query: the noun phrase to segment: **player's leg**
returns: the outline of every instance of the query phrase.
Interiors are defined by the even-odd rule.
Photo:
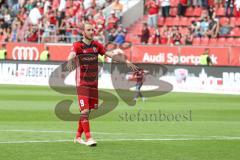
[[[90,139],[91,137],[90,129],[89,120],[89,109],[85,109],[81,111],[80,119],[83,130],[83,131],[85,134],[86,140]]]
[[[96,146],[97,144],[97,143],[92,137],[90,131],[90,127],[89,128],[85,128],[89,130],[87,130],[86,139],[87,139],[86,141],[86,145],[91,146]],[[90,110],[88,112],[88,117],[89,119],[90,111],[93,109],[97,109],[98,107],[98,98],[90,98],[89,101],[89,108]],[[95,93],[94,96],[95,97],[96,97]],[[92,94],[94,92],[93,90]],[[88,124],[90,126],[89,124],[89,121]]]
[[[139,86],[139,97],[141,97],[143,102],[144,100],[145,102],[145,98],[141,92],[141,88],[143,84],[144,83],[140,83]]]
[[[140,92],[140,84],[138,83],[136,83],[136,93],[134,97],[135,102],[139,96]]]
[[[89,103],[88,101],[88,97],[84,96],[78,95],[78,99],[80,110],[81,111],[80,118],[78,122],[78,129],[76,134],[76,138],[74,140],[75,143],[85,144],[85,143],[82,139],[82,135],[83,131],[85,134],[84,127],[86,128],[83,124],[83,122],[82,122],[84,118],[82,118],[86,115],[84,114],[88,112],[86,111],[82,111],[86,109],[85,108],[88,110]]]

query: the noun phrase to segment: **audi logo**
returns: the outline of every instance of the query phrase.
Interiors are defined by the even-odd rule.
[[[12,52],[12,56],[14,60],[39,60],[39,52],[37,48],[35,47],[29,47],[18,46],[14,47]]]

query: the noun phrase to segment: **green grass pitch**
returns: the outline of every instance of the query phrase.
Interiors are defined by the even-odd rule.
[[[147,99],[146,103],[138,100],[136,107],[130,107],[120,100],[118,107],[113,111],[103,116],[91,121],[91,129],[93,136],[98,142],[98,146],[93,148],[72,143],[77,127],[77,122],[67,122],[59,120],[56,116],[54,112],[55,105],[61,100],[68,99],[74,99],[75,96],[67,96],[53,91],[47,87],[0,85],[0,159],[5,160],[106,160],[212,160],[238,160],[240,156],[240,96],[228,95],[201,94],[187,93],[171,93],[157,97]],[[178,114],[182,115],[179,121],[175,120],[168,121],[164,120],[145,119],[144,116],[160,112],[168,114]],[[77,113],[78,109],[76,101],[71,109],[73,113]],[[136,118],[140,111],[142,117]],[[130,120],[131,115],[136,117]],[[114,93],[114,91],[108,91]]]

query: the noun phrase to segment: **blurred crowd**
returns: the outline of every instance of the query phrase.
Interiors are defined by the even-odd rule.
[[[210,38],[216,38],[221,37],[228,36],[234,27],[230,22],[230,17],[240,17],[240,0],[181,0],[177,1],[167,0],[146,0],[145,7],[148,17],[148,22],[143,24],[142,33],[139,35],[142,43],[149,44],[147,43],[158,44],[167,44],[180,45],[178,44],[191,45],[194,38],[201,38],[205,37]],[[174,6],[176,9],[176,17],[180,18],[186,16],[186,10],[191,7],[192,8],[200,8],[201,12],[201,16],[192,20],[190,25],[186,27],[176,26],[170,26],[170,27],[166,25],[159,27],[158,23],[158,19],[160,16],[165,18],[170,17],[171,10]],[[219,18],[216,13],[219,8],[224,8],[223,12],[223,16],[227,17],[221,24]]]
[[[4,42],[65,42],[70,43],[75,41],[81,39],[81,29],[82,25],[85,21],[89,21],[96,26],[96,38],[103,43],[114,41],[117,43],[124,43],[126,31],[121,24],[123,5],[119,0],[2,0],[0,5],[0,41]],[[107,6],[112,5],[112,9],[109,17],[106,17],[103,12]]]

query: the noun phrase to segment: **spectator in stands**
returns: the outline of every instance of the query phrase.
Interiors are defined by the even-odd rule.
[[[108,34],[107,39],[109,40],[106,42],[113,42],[115,40],[117,33],[115,28],[112,28]]]
[[[210,3],[214,0],[202,0],[202,7],[206,9],[209,7],[209,1]]]
[[[33,6],[34,8],[30,10],[29,17],[30,23],[33,25],[37,25],[38,24],[40,19],[42,18],[42,14],[40,12],[40,3],[37,3],[37,6]]]
[[[96,29],[96,33],[94,34],[96,34],[95,39],[102,43],[103,44],[107,43],[106,42],[106,39],[105,38],[103,26],[100,24],[99,24]]]
[[[222,7],[222,4],[223,0],[215,0],[215,7],[218,8]]]
[[[235,0],[234,5],[235,5],[236,15],[234,16],[239,17],[240,17],[240,0]]]
[[[66,0],[60,0],[60,3],[58,9],[59,12],[64,12],[66,8]],[[56,11],[56,10],[55,9],[55,11]]]
[[[119,23],[123,22],[122,21],[123,4],[120,3],[119,0],[115,0],[115,2],[114,2],[112,7],[115,13],[117,18],[119,19]]]
[[[225,0],[225,15],[228,16],[233,16],[234,4],[234,0]]]
[[[190,6],[201,7],[202,7],[202,0],[190,0]]]
[[[115,28],[117,28],[117,24],[119,20],[115,15],[115,12],[113,11],[111,11],[111,17],[108,18],[107,30],[109,31],[110,30],[113,28],[117,29]]]
[[[169,16],[170,8],[170,0],[160,0],[161,4],[162,15],[164,18]]]
[[[227,20],[224,24],[220,25],[219,34],[220,37],[228,36],[233,28],[233,26],[231,26],[230,21],[228,18]]]
[[[120,45],[124,43],[125,41],[126,34],[126,30],[121,27],[119,27],[118,30],[118,32],[114,41],[116,44]]]
[[[178,27],[173,27],[172,32],[172,43],[175,45],[180,45],[181,44],[181,40],[182,36],[180,32],[179,31]]]
[[[191,32],[191,28],[188,28],[187,32],[183,35],[183,44],[186,45],[192,45],[193,39],[193,34]]]
[[[20,12],[16,15],[18,19],[18,20],[24,23],[25,19],[26,20],[28,16],[28,10],[27,12],[26,8],[21,8]]]
[[[17,42],[18,38],[17,36],[18,28],[18,24],[16,23],[17,24],[13,23],[12,26],[12,31],[10,37],[10,41],[13,42]]]
[[[158,0],[148,0],[145,5],[148,11],[148,23],[149,27],[153,27],[153,28],[157,27],[158,20],[158,16],[159,8]]]
[[[11,20],[10,11],[9,10],[5,10],[5,12],[3,16],[5,23],[9,24],[7,25],[10,26],[11,24]]]
[[[27,41],[28,42],[37,42],[38,40],[38,36],[37,29],[36,29],[32,27],[31,26],[29,31],[27,31],[25,39],[26,37]]]
[[[49,11],[51,8],[51,4],[50,0],[44,0],[43,3],[44,3],[43,8],[43,12],[45,16]]]
[[[207,18],[205,18],[201,20],[200,25],[200,31],[201,37],[207,36],[206,35],[209,28],[209,22]]]
[[[178,16],[185,16],[185,14],[187,7],[188,0],[179,0],[178,9],[178,14],[177,12]]]
[[[98,12],[94,17],[94,19],[97,25],[101,25],[104,30],[105,27],[105,18],[103,14],[103,12],[104,11],[100,10]]]
[[[17,41],[19,42],[24,41],[25,32],[24,31],[24,22],[19,22],[19,24],[17,28],[18,29],[17,34]]]
[[[216,8],[213,6],[209,6],[208,9],[208,16],[211,20],[211,18],[215,18],[216,16]]]
[[[28,0],[27,2],[26,0],[26,5],[24,6],[27,10],[28,11],[32,10],[34,8],[35,2],[33,1]]]
[[[92,5],[87,9],[85,11],[85,15],[86,17],[93,16],[97,13],[97,10],[95,5],[94,4],[90,4]]]
[[[149,39],[150,37],[150,33],[147,23],[144,23],[143,26],[141,33],[142,34],[138,36],[140,36],[140,42],[143,44],[148,44]]]
[[[216,38],[218,34],[219,30],[219,25],[218,21],[215,20],[211,18],[209,19],[209,23],[208,30],[206,32],[206,36],[210,38]]]
[[[160,36],[161,34],[161,44],[170,44],[170,38],[171,36],[167,26],[163,26],[161,32]]]
[[[66,38],[66,42],[69,43],[71,43],[72,35],[72,30],[71,23],[70,22],[66,22],[65,28],[66,30],[65,34]]]
[[[45,17],[43,20],[43,26],[44,30],[42,35],[42,39],[41,42],[46,43],[46,42],[50,42],[50,35],[51,29],[51,25],[47,18]]]
[[[102,8],[100,9],[108,7],[112,2],[112,0],[105,0],[105,2]]]
[[[161,32],[159,28],[155,28],[152,38],[152,44],[161,44],[161,37],[160,32]]]

